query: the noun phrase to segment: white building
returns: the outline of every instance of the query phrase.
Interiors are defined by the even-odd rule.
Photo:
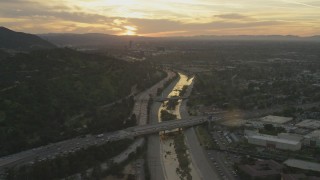
[[[301,140],[300,138],[292,137],[288,134],[278,136],[274,136],[261,134],[255,134],[248,136],[248,143],[257,145],[264,146],[270,148],[274,148],[278,149],[287,150],[296,151],[301,149]]]
[[[319,147],[320,147],[320,130],[316,130],[304,136],[304,145],[308,146]]]
[[[284,164],[290,167],[292,167],[300,169],[309,170],[317,172],[320,172],[320,164],[318,163],[306,161],[295,159],[289,159],[285,161]]]
[[[291,117],[287,117],[277,116],[269,115],[267,116],[266,116],[260,119],[260,121],[265,122],[263,123],[278,124],[283,124],[293,120],[293,118]]]
[[[313,129],[319,129],[320,127],[320,120],[308,119],[305,120],[296,124],[295,126],[302,128]]]
[[[304,138],[302,135],[291,133],[279,133],[278,136],[279,138],[291,140],[299,141],[301,142]]]

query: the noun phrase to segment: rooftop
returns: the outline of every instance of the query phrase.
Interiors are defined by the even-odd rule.
[[[289,159],[285,161],[284,164],[290,167],[291,167],[307,170],[315,171],[320,172],[320,164],[318,163],[306,161],[295,159]]]
[[[315,176],[307,176],[304,174],[282,174],[282,180],[320,180],[320,178]]]
[[[313,131],[310,133],[306,135],[305,136],[305,137],[314,138],[319,138],[320,140],[320,130],[317,130]]]
[[[292,120],[294,118],[290,117],[285,117],[277,116],[270,115],[266,116],[260,119],[263,122],[265,122],[277,124],[283,124]]]
[[[280,174],[281,171],[283,167],[282,165],[272,160],[265,160],[261,161],[257,161],[254,165],[240,165],[239,168],[243,171],[252,176],[262,176],[275,175]]]
[[[319,129],[320,127],[320,120],[308,119],[305,120],[301,122],[296,124],[297,127],[301,127],[311,129]]]
[[[282,180],[294,180],[305,179],[308,177],[304,174],[282,174]]]
[[[288,144],[296,145],[300,143],[300,141],[298,140],[291,140],[283,138],[277,137],[279,136],[264,135],[260,134],[256,134],[256,135],[249,136],[252,138],[259,139],[263,140],[276,142]]]

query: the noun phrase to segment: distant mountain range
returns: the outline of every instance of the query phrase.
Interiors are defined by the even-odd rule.
[[[293,36],[272,35],[258,36],[241,35],[237,36],[216,36],[212,35],[192,36],[170,37],[154,37],[132,36],[120,36],[104,34],[95,33],[83,34],[61,34],[40,34],[39,36],[44,39],[58,46],[86,47],[112,46],[114,47],[119,46],[123,46],[128,45],[128,41],[136,41],[134,42],[141,41],[147,42],[164,41],[217,41],[221,40],[240,41],[253,41],[257,40],[262,41],[320,41],[320,36],[305,37]]]
[[[201,36],[181,37],[173,37],[173,39],[180,39],[199,40],[255,40],[274,41],[286,41],[284,40],[291,41],[320,41],[320,36],[314,36],[304,37],[289,35],[235,35],[225,36],[205,35],[201,35]]]
[[[97,47],[101,46],[112,47],[122,46],[128,45],[128,42],[132,40],[133,41],[144,41],[154,39],[154,38],[138,36],[122,36],[103,34],[96,33],[78,34],[74,34],[70,33],[66,34],[52,33],[48,33],[50,34],[39,34],[40,37],[58,46],[62,46],[81,47]]]
[[[97,33],[77,34],[67,33],[57,33],[41,34],[35,35],[18,32],[13,31],[3,27],[0,27],[0,49],[25,50],[44,49],[49,48],[53,48],[56,46],[63,47],[67,46],[72,47],[86,48],[107,47],[123,47],[129,45],[129,41],[142,42],[158,42],[181,41],[258,41],[307,41],[320,42],[320,36],[303,37],[287,35],[288,36],[276,35],[247,35],[225,36],[206,35],[198,36],[165,37],[154,37],[132,36],[122,36],[112,35]]]
[[[26,51],[38,49],[46,49],[53,48],[56,46],[46,41],[35,35],[20,32],[16,32],[11,30],[4,27],[0,27],[0,49],[14,50],[19,51]]]

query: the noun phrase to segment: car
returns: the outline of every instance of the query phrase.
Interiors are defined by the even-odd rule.
[[[100,134],[95,137],[100,138],[104,136],[104,134]]]

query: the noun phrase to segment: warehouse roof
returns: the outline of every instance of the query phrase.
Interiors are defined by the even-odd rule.
[[[292,140],[281,138],[277,136],[266,135],[259,134],[250,136],[252,138],[264,140],[268,141],[277,142],[281,143],[288,144],[296,145],[300,143],[300,141],[296,140]]]
[[[261,121],[269,123],[279,124],[283,124],[292,120],[294,118],[290,117],[284,117],[278,116],[268,115],[270,116],[266,116],[262,118],[261,117]]]
[[[256,161],[254,165],[247,165],[249,164],[243,165],[239,165],[240,170],[244,171],[246,173],[252,175],[250,176],[258,177],[271,175],[275,175],[280,174],[281,170],[283,169],[283,165],[280,164],[275,161],[271,160],[265,160],[261,161]]]
[[[313,131],[310,133],[304,136],[306,138],[320,138],[320,130],[316,130],[314,131]]]
[[[320,164],[318,163],[317,163],[306,161],[295,159],[289,159],[285,161],[284,164],[290,167],[292,167],[306,170],[310,170],[320,172]]]
[[[316,129],[320,128],[320,120],[308,119],[307,119],[295,125],[298,127],[301,127],[311,129]]]

